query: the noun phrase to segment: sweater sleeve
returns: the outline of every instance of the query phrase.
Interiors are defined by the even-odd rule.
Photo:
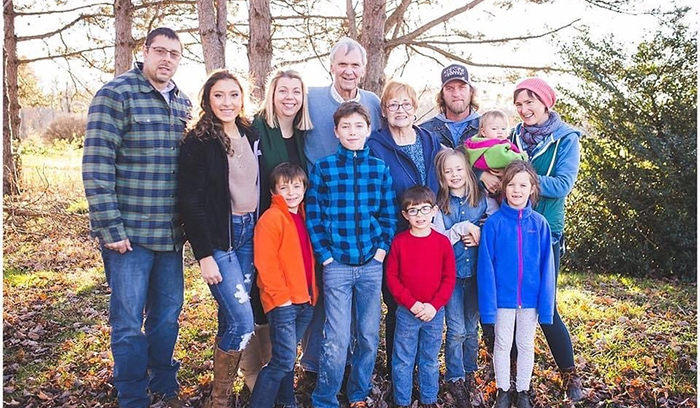
[[[539,295],[538,302],[538,319],[541,324],[552,324],[553,322],[555,292],[556,290],[556,279],[550,227],[544,218],[541,222],[540,235],[540,246],[541,250],[540,259],[541,270]]]
[[[478,254],[477,271],[477,281],[479,310],[482,322],[486,324],[494,324],[496,320],[497,303],[495,270],[494,266],[495,258],[495,222],[487,222],[482,230]]]
[[[395,241],[392,245],[387,257],[386,264],[386,279],[389,290],[397,303],[409,309],[414,305],[417,300],[413,297],[408,288],[405,287],[399,277],[401,250],[400,242]]]
[[[331,248],[331,243],[329,227],[330,222],[324,209],[328,208],[330,203],[328,189],[323,179],[319,163],[313,167],[309,176],[309,187],[306,193],[306,212],[307,217],[306,222],[307,228],[314,252],[320,264],[324,262],[332,257]]]
[[[126,123],[122,96],[109,87],[104,87],[97,92],[91,103],[88,114],[82,161],[82,175],[85,193],[89,206],[89,214],[91,230],[96,235],[105,243],[114,243],[128,238],[122,220],[116,193],[116,162],[117,150],[121,143]]]
[[[451,245],[443,239],[441,239],[441,252],[441,265],[442,267],[439,287],[430,303],[437,310],[445,306],[448,302],[453,293],[456,280],[456,269],[454,252]]]
[[[555,164],[550,176],[542,175],[537,175],[540,183],[542,197],[557,198],[562,198],[567,196],[572,190],[578,174],[580,163],[580,145],[577,133],[573,133],[560,140]]]
[[[214,254],[207,220],[205,206],[207,166],[202,142],[192,137],[185,139],[180,151],[179,161],[178,184],[179,205],[184,221],[184,226],[187,238],[192,248],[196,260],[200,260]]]
[[[284,274],[281,268],[280,249],[282,245],[282,236],[284,217],[278,212],[272,209],[266,211],[256,225],[254,233],[254,264],[258,272],[257,277],[257,281],[259,289],[272,299],[273,305],[279,305],[284,303],[291,299],[290,293],[285,281]]]

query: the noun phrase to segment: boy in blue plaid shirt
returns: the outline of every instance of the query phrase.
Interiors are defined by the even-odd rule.
[[[317,383],[311,399],[315,408],[336,408],[340,405],[336,396],[340,389],[346,362],[352,319],[356,322],[356,344],[352,356],[352,367],[347,385],[347,396],[352,408],[365,407],[378,347],[381,304],[382,263],[392,241],[396,223],[395,194],[392,189],[392,181],[387,165],[381,160],[370,155],[365,142],[370,133],[370,115],[366,108],[357,102],[345,102],[334,112],[335,134],[340,142],[337,152],[318,161],[311,171],[309,188],[307,192],[307,225],[316,257],[323,265],[323,284],[326,317],[322,352]]]

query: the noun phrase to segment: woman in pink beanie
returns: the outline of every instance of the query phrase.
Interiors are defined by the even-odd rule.
[[[522,151],[527,153],[529,160],[536,171],[541,189],[540,198],[534,209],[546,218],[551,228],[556,277],[558,277],[561,256],[564,251],[564,235],[565,199],[572,189],[578,174],[580,159],[580,145],[579,140],[581,132],[564,123],[557,112],[552,109],[556,101],[556,94],[550,85],[540,78],[533,77],[524,79],[515,86],[513,98],[516,109],[522,121],[515,128],[510,140]],[[584,398],[581,380],[576,371],[571,337],[558,312],[555,307],[552,325],[540,325],[563,378],[567,397],[574,402]],[[511,384],[497,384],[498,392],[496,407],[506,407],[508,402],[507,389]],[[518,407],[529,407],[529,400],[518,401]],[[490,189],[494,183],[487,179],[484,184]],[[497,346],[499,341],[497,333],[495,342]]]

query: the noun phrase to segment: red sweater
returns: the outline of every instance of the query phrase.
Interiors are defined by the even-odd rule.
[[[260,298],[265,313],[289,301],[295,304],[310,302],[315,305],[318,294],[315,278],[315,273],[311,273],[312,282],[307,282],[305,267],[298,230],[282,196],[273,195],[271,206],[261,217],[256,225],[254,233],[254,264],[258,271],[257,280],[260,291]],[[299,214],[303,216],[303,207],[299,206]]]
[[[399,234],[394,238],[386,262],[387,285],[397,303],[409,309],[418,301],[425,303],[429,303],[437,310],[446,305],[452,294],[456,279],[455,259],[453,250],[447,237],[432,230],[428,237],[414,237],[408,230]]]

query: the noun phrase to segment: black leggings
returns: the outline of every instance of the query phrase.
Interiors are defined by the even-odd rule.
[[[556,303],[556,291],[555,293],[555,305],[553,319],[553,324],[549,325],[540,325],[553,356],[559,369],[566,369],[574,366],[574,358],[571,337],[567,328],[560,317]],[[558,276],[560,268],[561,246],[563,238],[553,243],[552,250],[553,248],[556,281],[558,282]]]

